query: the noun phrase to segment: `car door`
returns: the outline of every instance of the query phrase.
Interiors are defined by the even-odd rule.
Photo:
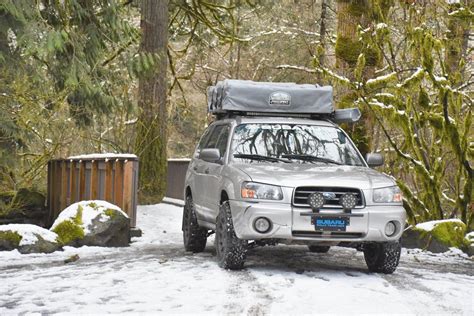
[[[195,208],[198,218],[203,218],[204,197],[205,193],[203,183],[205,180],[204,176],[205,162],[199,158],[200,151],[205,147],[214,128],[214,125],[211,125],[203,134],[197,147],[196,148],[194,155],[190,163],[189,169],[188,169],[191,174],[189,183],[191,188],[193,200]]]
[[[213,189],[208,186],[212,183],[211,179],[211,172],[214,176],[218,171],[219,167],[223,167],[221,162],[207,162],[199,159],[202,164],[203,172],[200,176],[200,180],[199,184],[203,187],[200,189],[204,192],[201,197],[202,201],[201,210],[200,210],[203,217],[202,220],[213,223],[213,201],[215,198],[216,194]],[[204,148],[217,148],[222,133],[228,126],[220,124],[221,125],[216,125],[210,135],[208,140],[204,146]]]
[[[222,173],[224,166],[230,129],[230,124],[221,125],[220,131],[215,143],[209,143],[207,148],[215,148],[219,149],[221,157],[219,162],[215,163],[208,163],[205,172],[205,183],[207,191],[205,203],[206,213],[206,217],[208,214],[211,221],[214,222],[219,210],[220,195],[220,191],[222,179]]]

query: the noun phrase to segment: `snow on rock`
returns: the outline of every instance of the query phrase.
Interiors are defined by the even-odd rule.
[[[86,234],[90,232],[90,228],[92,224],[92,220],[97,218],[99,221],[103,222],[107,221],[111,217],[104,212],[108,209],[116,210],[121,213],[128,218],[128,215],[124,212],[117,206],[106,201],[98,200],[91,200],[87,201],[81,201],[73,204],[69,206],[61,212],[53,224],[50,230],[53,230],[62,222],[66,220],[72,220],[76,218],[79,205],[82,209],[82,224],[80,224]]]
[[[55,233],[35,225],[27,224],[10,224],[6,225],[0,225],[0,250],[10,250],[17,249],[21,253],[37,253],[41,252],[48,253],[58,250],[60,246],[57,240],[58,236]]]
[[[430,221],[418,224],[415,227],[418,229],[429,232],[433,230],[436,226],[442,223],[459,223],[463,224],[463,222],[461,220],[457,219],[447,219],[445,220],[440,220]]]
[[[98,246],[124,246],[128,245],[129,235],[129,217],[117,206],[105,201],[97,200],[81,201],[69,206],[61,212],[53,224],[51,230],[57,233],[61,242],[66,245],[81,246],[85,245]]]
[[[38,240],[38,235],[42,238],[47,241],[56,242],[57,234],[41,227],[29,224],[9,224],[7,225],[0,225],[0,231],[6,232],[7,231],[12,231],[18,233],[22,238],[19,245],[21,246],[26,245],[30,245],[36,243]]]
[[[121,158],[132,159],[136,159],[137,157],[136,155],[127,153],[118,154],[116,153],[92,153],[94,154],[89,154],[73,156],[68,157],[67,159],[76,159],[74,160],[81,159],[114,159]]]
[[[402,240],[402,246],[409,248],[418,248],[427,250],[436,253],[440,253],[448,251],[449,249],[453,247],[464,250],[466,245],[465,238],[466,226],[460,219],[448,219],[446,220],[437,220],[418,224],[414,227],[407,228],[404,232]]]

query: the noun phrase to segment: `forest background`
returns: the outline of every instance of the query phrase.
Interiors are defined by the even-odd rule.
[[[474,132],[472,122],[474,71],[473,37],[474,3],[468,0],[286,0],[279,1],[148,0],[0,0],[0,196],[12,196],[23,187],[45,193],[47,160],[78,154],[97,152],[136,153],[140,159],[140,198],[142,203],[160,202],[166,189],[166,158],[190,157],[203,130],[212,119],[206,113],[206,87],[227,78],[263,81],[329,84],[334,86],[336,108],[359,107],[363,114],[363,122],[345,127],[362,153],[379,152],[384,153],[386,165],[380,170],[395,177],[404,194],[404,203],[412,223],[435,219],[460,218],[468,227],[468,231],[474,230],[473,179]],[[0,199],[0,212],[6,213],[16,207],[11,199]]]

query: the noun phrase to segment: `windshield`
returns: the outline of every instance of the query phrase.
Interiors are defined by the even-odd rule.
[[[364,165],[358,153],[352,144],[343,132],[336,127],[326,126],[294,124],[273,124],[254,123],[238,125],[235,129],[232,141],[232,155],[231,159],[235,161],[258,162],[277,162],[330,164],[363,166]]]

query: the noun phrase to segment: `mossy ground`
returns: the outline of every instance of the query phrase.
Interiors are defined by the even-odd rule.
[[[22,239],[22,236],[16,232],[12,231],[0,231],[0,240],[4,240],[12,243],[13,247],[17,248],[19,245]]]

